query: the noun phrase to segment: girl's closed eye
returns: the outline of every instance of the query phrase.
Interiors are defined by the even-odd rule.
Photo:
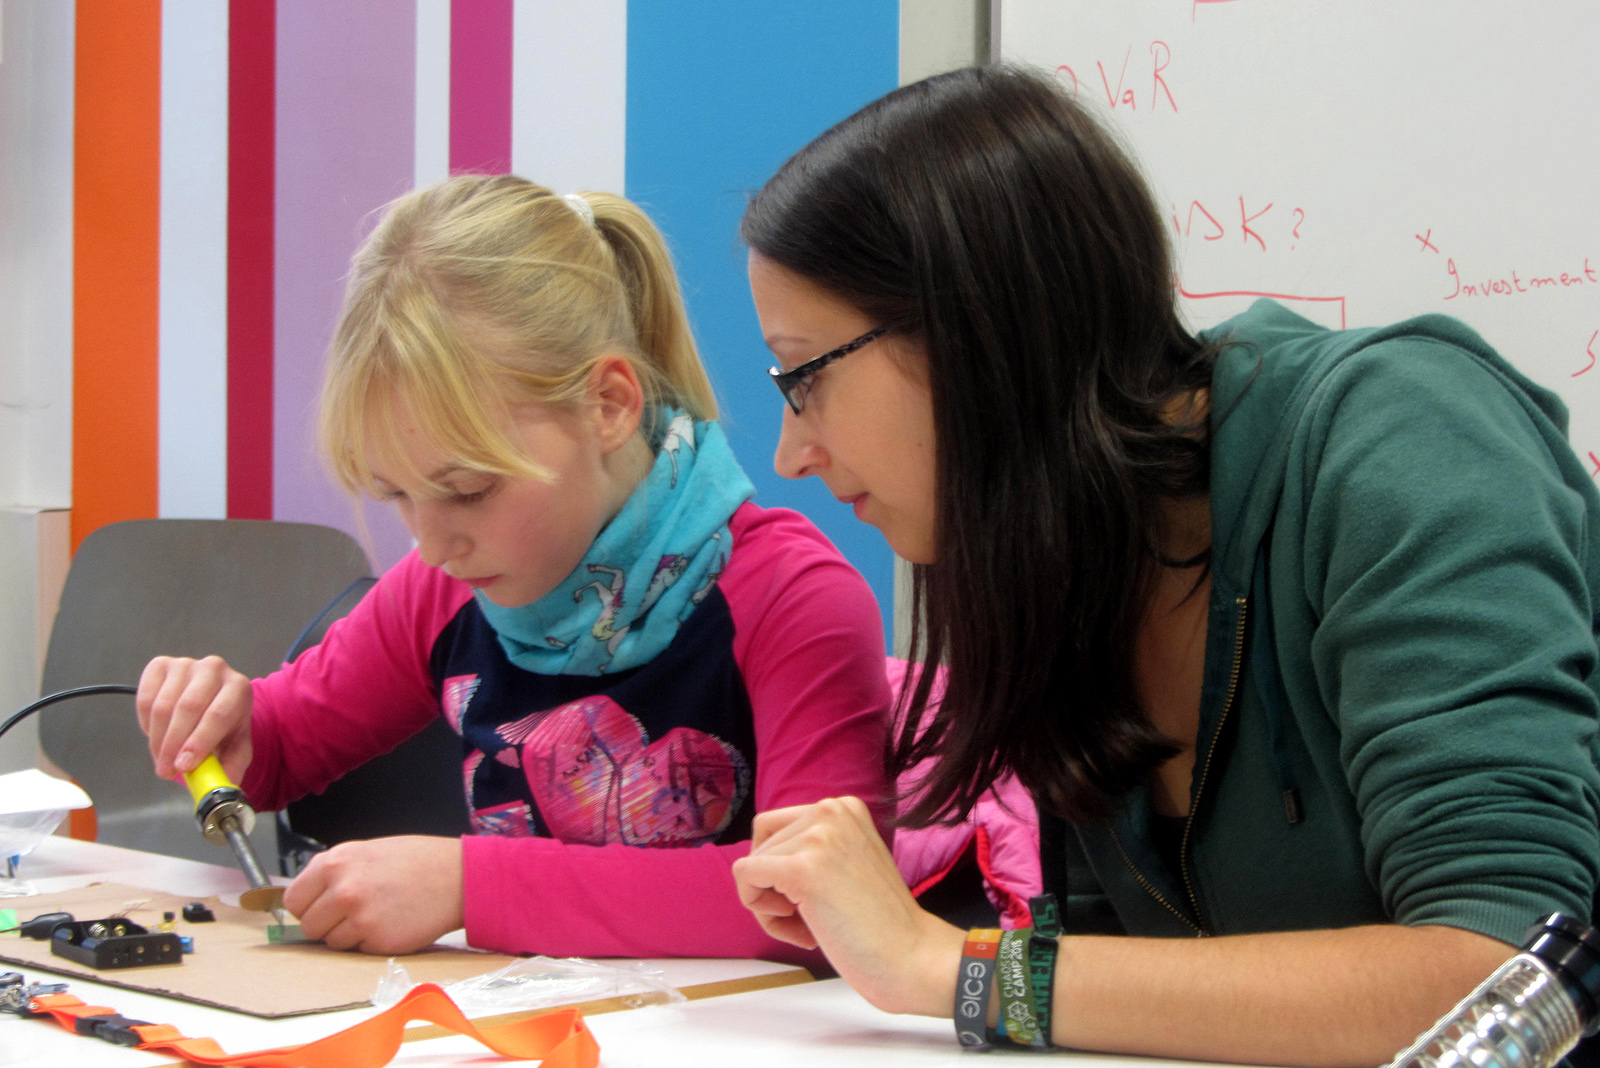
[[[484,500],[491,496],[501,485],[501,478],[491,476],[483,480],[476,480],[465,486],[460,485],[448,487],[446,501],[457,504],[473,504]]]

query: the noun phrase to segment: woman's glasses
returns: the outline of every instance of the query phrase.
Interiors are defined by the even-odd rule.
[[[815,374],[831,363],[854,352],[887,333],[887,328],[879,327],[820,355],[788,371],[774,367],[769,369],[769,374],[791,409],[797,415],[801,413],[811,380]]]

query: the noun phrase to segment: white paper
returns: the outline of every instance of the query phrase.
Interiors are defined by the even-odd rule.
[[[55,830],[70,810],[89,807],[91,802],[87,794],[75,784],[49,776],[36,769],[0,775],[0,859],[20,857],[30,852]],[[0,895],[18,892],[12,889]]]
[[[29,769],[0,776],[0,817],[45,811],[78,809],[90,807],[92,803],[87,794],[76,784],[50,776],[37,769]]]

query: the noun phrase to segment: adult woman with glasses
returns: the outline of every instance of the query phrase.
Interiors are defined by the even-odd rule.
[[[1564,441],[1565,410],[1461,324],[1435,315],[1382,330],[1328,332],[1269,302],[1196,337],[1179,322],[1163,225],[1139,174],[1112,139],[1044,77],[993,67],[944,75],[898,90],[826,132],[789,161],[752,200],[743,222],[753,295],[787,405],[775,465],[788,477],[818,476],[915,566],[916,649],[948,672],[942,704],[930,704],[931,670],[912,689],[892,771],[934,759],[908,814],[912,824],[961,815],[1000,773],[1013,770],[1040,803],[1045,877],[1064,913],[1045,1035],[1061,1046],[1219,1060],[1342,1065],[1385,1061],[1507,957],[1530,922],[1555,909],[1587,915],[1600,863],[1595,587],[1600,586],[1600,496]],[[762,815],[752,854],[735,868],[743,898],[775,936],[822,948],[844,977],[883,1009],[949,1014],[967,936],[916,907],[857,801],[841,799]]]

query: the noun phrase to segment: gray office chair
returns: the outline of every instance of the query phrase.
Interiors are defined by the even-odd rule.
[[[86,537],[73,558],[50,639],[43,676],[44,693],[100,683],[135,684],[146,662],[155,655],[221,656],[237,670],[254,678],[276,669],[312,619],[355,581],[371,574],[365,553],[347,533],[317,525],[272,520],[132,520],[106,526]],[[155,778],[130,696],[91,696],[59,704],[41,713],[39,735],[46,755],[82,785],[95,804],[100,842],[213,863],[233,864],[232,853],[205,840],[194,823],[192,801],[181,785]],[[256,850],[266,858],[278,849],[270,817],[257,821]]]

